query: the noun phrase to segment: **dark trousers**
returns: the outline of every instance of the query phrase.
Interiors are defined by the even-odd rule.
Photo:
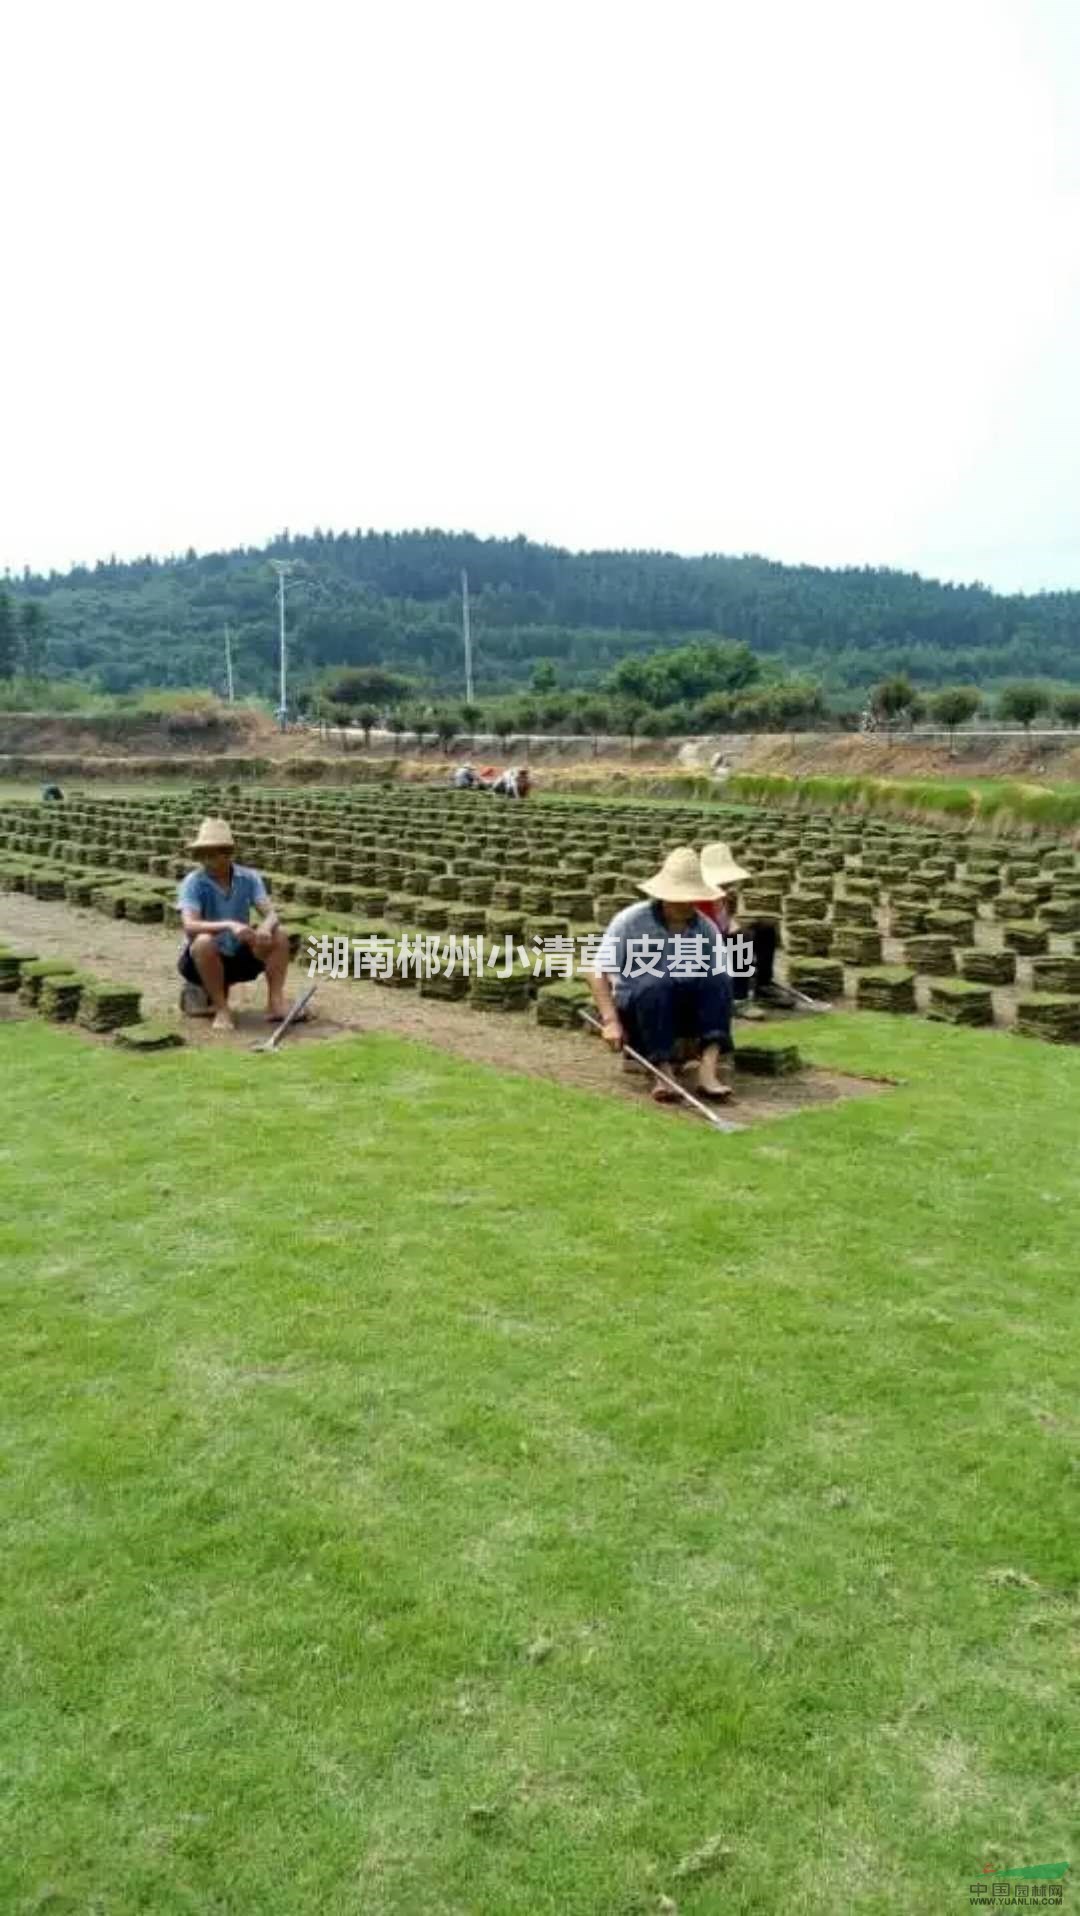
[[[732,1051],[731,1027],[732,1001],[731,980],[725,975],[670,979],[648,975],[621,981],[616,993],[616,1006],[628,1043],[652,1063],[670,1064],[681,1041],[699,1047],[715,1042],[725,1054]]]
[[[755,922],[742,927],[742,936],[753,945],[753,972],[748,975],[734,976],[731,981],[734,998],[741,1001],[749,997],[752,991],[756,994],[773,984],[778,935],[776,926],[767,922]]]

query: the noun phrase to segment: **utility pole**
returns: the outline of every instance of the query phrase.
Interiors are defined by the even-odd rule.
[[[278,721],[283,732],[287,726],[287,670],[285,597],[287,582],[294,569],[294,562],[283,560],[272,560],[271,565],[277,574],[278,582],[279,644],[279,698]]]
[[[227,698],[230,704],[234,703],[235,699],[231,643],[229,628],[226,623],[224,630],[225,659],[226,671]]]
[[[462,623],[464,647],[466,702],[470,704],[474,703],[473,694],[472,656],[469,592],[467,572],[463,567],[461,574],[462,604]]]

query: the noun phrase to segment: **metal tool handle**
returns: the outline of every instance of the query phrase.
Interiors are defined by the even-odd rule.
[[[743,1126],[733,1121],[725,1119],[684,1087],[673,1077],[651,1062],[624,1041],[622,1050],[656,1079],[670,1089],[682,1100],[697,1111],[714,1127],[727,1132],[740,1132]],[[596,1030],[602,1031],[602,1024],[583,1007],[579,1007],[579,1016]]]
[[[266,1043],[259,1048],[265,1050],[274,1050],[289,1027],[312,999],[317,989],[316,985],[312,984],[293,1005],[285,1018]]]

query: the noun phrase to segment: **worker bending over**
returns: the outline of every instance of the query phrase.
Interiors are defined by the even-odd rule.
[[[716,896],[699,901],[699,908],[717,927],[722,937],[728,941],[740,934],[749,959],[745,968],[734,968],[731,975],[735,1015],[761,1017],[755,1006],[763,1003],[788,1006],[795,1002],[791,993],[777,982],[774,975],[778,938],[776,924],[766,919],[750,919],[745,925],[739,922],[737,886],[752,875],[737,863],[728,844],[718,840],[701,848],[701,869],[706,882]]]
[[[646,899],[617,913],[602,936],[590,984],[601,1019],[604,1039],[614,1050],[628,1044],[652,1064],[671,1070],[687,1049],[699,1055],[697,1089],[703,1097],[725,1101],[732,1091],[719,1077],[720,1058],[731,1054],[732,988],[725,966],[724,944],[715,924],[699,908],[699,901],[715,903],[721,894],[704,879],[700,857],[690,846],[674,850],[657,873],[639,885]],[[675,1093],[658,1082],[651,1096],[669,1100]]]
[[[206,817],[189,849],[199,860],[198,868],[188,873],[179,886],[178,903],[185,937],[177,967],[186,984],[181,994],[181,1009],[191,1015],[213,1014],[213,1030],[226,1031],[236,1029],[228,1001],[231,986],[266,975],[268,1020],[278,1023],[286,1016],[284,993],[290,946],[259,872],[233,862],[234,841],[230,826],[222,819]],[[253,929],[249,922],[252,909],[262,918],[261,926]]]

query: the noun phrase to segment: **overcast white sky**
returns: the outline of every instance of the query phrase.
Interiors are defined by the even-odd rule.
[[[0,395],[0,567],[259,542],[280,528],[435,525],[590,545],[761,552],[789,561],[892,564],[1011,589],[1080,584],[1080,4],[1075,0],[457,0],[190,1],[183,7],[124,0],[41,0],[2,11]]]

